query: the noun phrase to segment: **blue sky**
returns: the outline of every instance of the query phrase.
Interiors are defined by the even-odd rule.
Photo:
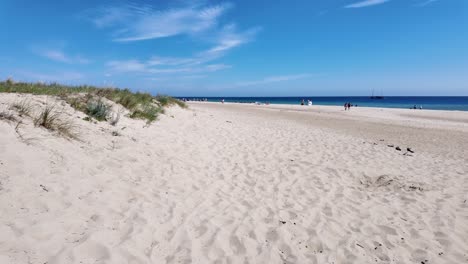
[[[16,80],[37,81],[124,87],[136,90],[180,96],[237,96],[368,95],[372,89],[383,90],[385,95],[468,95],[468,0],[315,0],[275,1],[114,1],[75,0],[51,1],[1,0],[0,8],[0,79],[11,77]]]

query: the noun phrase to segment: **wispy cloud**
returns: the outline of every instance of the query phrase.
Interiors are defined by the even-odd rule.
[[[90,60],[83,57],[79,55],[73,56],[68,55],[63,52],[64,51],[51,49],[49,50],[44,50],[36,51],[39,55],[54,61],[71,64],[86,64],[90,63]]]
[[[223,57],[226,53],[235,48],[245,44],[253,40],[256,34],[260,31],[259,26],[242,32],[238,31],[236,26],[234,24],[230,24],[222,29],[213,39],[214,45],[210,48],[206,50],[195,53],[192,57],[169,57],[153,56],[148,62],[149,65],[154,66],[191,66],[203,64]]]
[[[261,29],[260,27],[255,27],[242,32],[238,30],[235,24],[230,24],[222,28],[215,39],[216,45],[210,49],[200,53],[199,55],[203,57],[212,57],[212,56],[216,57],[223,54],[228,51],[251,41]]]
[[[85,17],[92,21],[96,27],[112,31],[113,40],[119,42],[130,42],[179,36],[188,36],[190,40],[208,47],[195,52],[191,56],[183,57],[175,57],[154,55],[146,58],[132,59],[118,59],[107,61],[106,65],[110,73],[133,73],[144,74],[149,78],[162,78],[161,75],[168,74],[172,75],[180,73],[181,76],[220,71],[232,67],[218,61],[230,51],[254,40],[261,27],[253,27],[243,30],[238,28],[235,23],[223,24],[220,18],[234,5],[230,3],[223,3],[215,5],[207,5],[203,2],[198,1],[175,8],[159,9],[149,5],[124,5],[100,8],[86,11]]]
[[[168,82],[167,84],[172,83],[170,84],[174,84],[174,78],[169,76],[165,76],[167,77],[148,77],[143,79],[150,81],[164,82]],[[207,77],[207,75],[199,74],[191,74],[187,75],[182,75],[177,77],[178,79],[187,80],[191,80],[202,79]]]
[[[139,72],[143,73],[148,71],[150,69],[148,64],[146,62],[146,64],[137,60],[115,60],[107,62],[107,66],[109,67],[111,71],[118,72]]]
[[[431,4],[440,0],[427,0],[423,2],[422,2],[416,5],[422,7],[423,7]]]
[[[365,0],[363,1],[357,2],[352,4],[346,5],[345,8],[360,8],[372,6],[383,4],[391,0]]]
[[[239,82],[234,85],[238,87],[250,86],[279,82],[291,81],[313,77],[315,75],[309,74],[296,74],[292,75],[286,75],[272,76],[266,77],[260,80],[249,81]]]
[[[110,28],[114,30],[114,41],[135,41],[169,37],[178,35],[193,34],[201,33],[211,29],[218,24],[218,19],[233,5],[229,3],[207,6],[192,5],[176,8],[164,10],[160,10],[148,5],[142,6],[128,5],[109,7],[103,7],[92,10],[88,10],[86,17],[92,21],[98,28]]]
[[[85,75],[79,72],[73,71],[59,71],[51,73],[34,72],[28,71],[21,70],[14,72],[13,77],[17,76],[21,79],[34,82],[69,82],[78,81],[84,79]]]
[[[108,62],[107,65],[111,71],[156,74],[194,73],[207,72],[214,72],[229,68],[232,66],[221,63],[212,63],[224,56],[231,50],[252,41],[260,28],[256,27],[245,31],[239,31],[234,24],[229,24],[221,29],[218,33],[211,37],[210,41],[213,42],[212,47],[195,53],[194,55],[187,57],[152,56],[147,61],[135,60],[116,60]]]
[[[176,65],[182,67],[153,67],[154,63],[150,60],[151,61],[144,62],[136,60],[115,60],[107,63],[109,70],[113,72],[126,73],[154,74],[163,74],[192,73],[215,72],[232,67],[230,65],[222,64],[216,64],[194,65]]]

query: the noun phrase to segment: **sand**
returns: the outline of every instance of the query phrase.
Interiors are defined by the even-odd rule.
[[[0,94],[0,112],[6,111],[11,103],[28,97],[38,110],[46,102],[60,104],[64,119],[72,120],[79,135],[79,140],[69,140],[42,128],[34,127],[30,118],[22,117],[22,125],[0,119],[0,263],[327,263],[468,263],[468,112],[395,109],[354,108],[346,113],[341,107],[299,106],[265,106],[211,103],[190,103],[189,109],[172,108],[149,127],[142,121],[123,117],[115,127],[105,122],[94,123],[82,120],[83,115],[57,99],[31,95]]]

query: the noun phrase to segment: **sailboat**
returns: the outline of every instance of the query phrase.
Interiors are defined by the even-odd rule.
[[[370,99],[384,99],[384,97],[382,93],[382,92],[381,90],[381,95],[374,95],[374,89],[372,89],[372,97],[371,95]]]

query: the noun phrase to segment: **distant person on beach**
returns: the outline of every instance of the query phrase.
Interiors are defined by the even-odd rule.
[[[312,106],[312,101],[310,100],[308,100],[308,106]]]
[[[304,103],[304,99],[302,99],[301,104],[303,107]]]
[[[348,110],[348,103],[345,103],[344,105],[345,111]]]
[[[224,105],[225,100],[223,99],[221,101]]]
[[[419,107],[420,111],[421,110],[423,109],[421,104]]]

